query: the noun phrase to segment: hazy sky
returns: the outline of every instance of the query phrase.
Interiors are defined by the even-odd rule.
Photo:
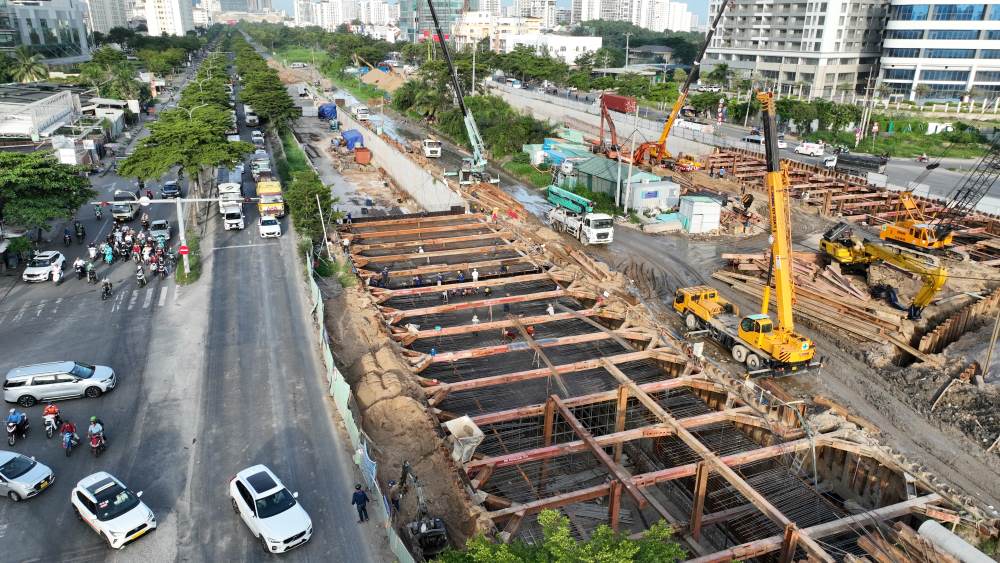
[[[688,4],[690,10],[698,16],[698,20],[700,24],[705,24],[707,21],[708,0],[678,0]],[[277,10],[283,10],[290,16],[294,16],[293,0],[272,0],[273,7]],[[572,0],[557,0],[557,5],[561,7],[569,7]],[[512,5],[514,0],[502,0],[502,5]],[[421,2],[426,0],[417,0]]]

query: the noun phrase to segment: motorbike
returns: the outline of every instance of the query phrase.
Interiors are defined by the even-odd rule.
[[[62,269],[54,269],[51,273],[51,278],[55,286],[56,285],[60,285],[63,275]]]
[[[95,457],[99,457],[106,449],[106,441],[101,434],[91,435],[90,440],[91,450]]]
[[[87,271],[88,283],[94,284],[97,283],[97,277],[95,269],[91,269]]]
[[[142,227],[144,230],[148,230],[150,225],[150,220],[147,218],[141,220]]]
[[[165,263],[161,261],[162,262],[158,262],[157,267],[157,273],[161,278],[162,279],[166,279],[167,273],[166,267]]]
[[[64,239],[63,237],[64,245],[65,246],[69,247],[72,243],[72,235],[68,233],[64,233]]]
[[[147,283],[146,277],[142,271],[138,271],[136,274],[137,285],[138,284],[140,288],[145,287]]]
[[[75,265],[74,268],[76,272],[78,280],[83,280],[86,274],[86,273],[85,269],[83,265]]]
[[[101,208],[99,205],[94,207],[95,218],[100,221],[102,218],[103,213]]]
[[[916,158],[916,162],[920,163],[924,163],[929,162],[929,158],[925,156],[921,155]]]
[[[109,285],[104,285],[102,291],[102,297],[101,295],[102,300],[106,300],[112,297],[112,287]]]
[[[92,243],[88,246],[88,251],[89,257],[91,261],[95,260],[95,259],[97,255],[97,250],[96,246]]]
[[[86,234],[86,229],[82,224],[77,221],[74,226],[75,232],[76,237],[79,244],[82,244],[85,238]]]
[[[14,446],[18,437],[22,440],[26,438],[29,428],[29,424],[26,419],[21,425],[9,422],[7,424],[8,445]]]
[[[63,424],[60,415],[56,414],[48,414],[44,416],[43,414],[45,431],[47,438],[51,439],[58,429]]]
[[[79,444],[79,438],[74,434],[68,432],[63,434],[62,447],[64,448],[66,457],[70,456],[73,448]]]

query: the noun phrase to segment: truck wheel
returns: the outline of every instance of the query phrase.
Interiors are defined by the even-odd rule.
[[[762,361],[758,355],[750,353],[747,357],[745,362],[747,367],[749,371],[754,371],[759,370],[762,366]]]
[[[689,330],[696,330],[699,326],[698,320],[696,316],[692,313],[688,313],[685,318],[685,324]]]
[[[737,362],[741,364],[745,362],[749,354],[749,350],[745,347],[738,344],[733,347],[731,352],[733,359]]]

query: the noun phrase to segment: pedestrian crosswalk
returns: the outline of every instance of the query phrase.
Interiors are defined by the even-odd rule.
[[[72,314],[74,305],[82,304],[86,307],[107,307],[113,314],[123,314],[129,312],[148,311],[182,305],[182,287],[174,283],[164,284],[151,283],[144,288],[132,287],[115,288],[113,295],[109,301],[100,301],[100,290],[94,285],[92,290],[66,297],[42,299],[30,299],[6,308],[0,308],[0,327],[11,327],[19,324],[55,318],[62,313]]]

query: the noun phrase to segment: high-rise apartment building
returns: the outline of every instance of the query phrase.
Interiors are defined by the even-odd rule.
[[[223,12],[249,12],[250,10],[249,0],[220,0],[220,10]]]
[[[539,18],[505,17],[497,16],[485,11],[465,12],[453,28],[453,40],[457,49],[470,48],[479,44],[485,39],[489,39],[490,49],[498,52],[502,51],[501,38],[508,35],[534,35],[542,33],[542,22]]]
[[[426,0],[401,0],[399,4],[400,15],[398,24],[400,28],[404,39],[412,42],[433,37],[436,33],[428,5]],[[464,0],[434,0],[434,7],[444,34],[450,35],[453,27],[460,17],[464,8]]]
[[[536,18],[541,20],[543,29],[553,29],[556,25],[556,5],[555,0],[515,0],[515,6],[517,7],[518,15],[525,18]]]
[[[146,0],[146,18],[149,36],[158,36],[164,34],[178,36],[182,36],[193,29],[193,6],[190,0]]]
[[[479,0],[477,10],[479,12],[485,12],[497,16],[501,15],[501,0]]]
[[[11,52],[21,46],[26,46],[34,53],[40,54],[48,63],[71,63],[84,61],[88,58],[90,47],[85,19],[86,7],[81,0],[14,1],[0,0],[0,52]]]
[[[878,62],[882,33],[888,13],[888,0],[736,0],[725,13],[702,65],[702,73],[708,73],[719,63],[724,63],[739,76],[763,80],[784,92],[799,92],[808,97],[832,97],[841,92],[852,92],[862,90]],[[713,19],[723,2],[719,0],[710,0],[709,19]]]
[[[125,0],[87,0],[89,14],[88,21],[89,28],[91,32],[107,33],[111,29],[115,27],[128,27],[127,6]]]
[[[968,95],[975,99],[1000,97],[1000,0],[986,0],[976,4],[919,3],[893,0],[883,42],[879,89],[881,93],[895,94],[907,100],[959,100]]]
[[[355,17],[364,24],[379,25],[385,25],[394,20],[394,8],[388,4],[385,0],[361,0],[357,2],[356,15]]]
[[[659,32],[668,31],[680,31],[687,32],[693,29],[693,17],[685,3],[666,0],[631,0],[631,6],[630,21],[637,26]]]
[[[587,21],[601,19],[603,0],[572,0],[571,5],[571,23],[576,24]]]

